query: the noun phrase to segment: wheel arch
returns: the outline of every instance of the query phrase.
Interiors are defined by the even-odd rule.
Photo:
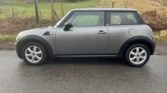
[[[154,53],[155,47],[155,43],[153,41],[146,37],[142,36],[136,36],[138,37],[133,37],[127,40],[122,46],[119,51],[119,55],[122,56],[124,55],[126,50],[127,50],[127,48],[134,44],[143,44],[147,46],[150,51],[150,54],[153,55]]]
[[[43,38],[39,36],[33,35],[29,35],[31,36],[27,36],[20,39],[16,44],[16,49],[17,55],[21,58],[22,58],[22,54],[21,53],[24,46],[26,44],[30,42],[35,42],[40,44],[43,45],[46,50],[48,56],[49,54],[49,57],[52,57],[53,55],[52,49],[48,42]]]

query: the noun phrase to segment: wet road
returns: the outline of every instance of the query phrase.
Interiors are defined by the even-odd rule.
[[[148,64],[143,67],[139,68],[135,68],[127,66],[122,62],[117,59],[103,58],[60,58],[47,64],[40,66],[31,66],[24,63],[16,57],[15,51],[0,51],[0,93],[166,93],[167,89],[167,56],[158,56],[156,55],[151,57],[151,59]]]

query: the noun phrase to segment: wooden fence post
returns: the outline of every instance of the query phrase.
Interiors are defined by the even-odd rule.
[[[52,24],[54,24],[54,21],[58,21],[59,18],[55,9],[54,10],[55,6],[54,8],[54,2],[56,1],[51,0],[51,16]]]
[[[125,1],[125,8],[129,7],[128,6],[128,2],[130,1],[126,0]]]
[[[15,18],[15,12],[13,6],[12,9],[12,18]]]
[[[39,24],[39,17],[38,4],[38,0],[34,0],[35,6],[35,11],[36,19],[36,23]]]
[[[116,7],[115,6],[115,2],[112,2],[112,8]]]
[[[62,18],[64,15],[64,0],[61,0],[61,8]]]

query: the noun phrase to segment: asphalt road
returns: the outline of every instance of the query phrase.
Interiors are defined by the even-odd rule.
[[[0,51],[0,93],[166,93],[167,89],[167,56],[152,56],[148,64],[140,68],[136,68],[130,67],[126,65],[118,59],[112,58],[114,59],[108,58],[60,58],[56,60],[52,61],[47,64],[39,66],[31,66],[26,64],[16,57],[15,51]]]

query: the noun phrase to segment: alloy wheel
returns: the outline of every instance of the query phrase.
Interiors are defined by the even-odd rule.
[[[43,53],[40,47],[39,47],[35,45],[30,45],[32,46],[28,46],[25,50],[25,57],[27,60],[28,61],[31,63],[35,64],[36,63],[37,63],[41,61],[43,57]]]
[[[134,64],[139,65],[145,62],[148,56],[146,49],[145,49],[142,47],[136,47],[132,49],[131,50],[129,54],[129,60]]]

